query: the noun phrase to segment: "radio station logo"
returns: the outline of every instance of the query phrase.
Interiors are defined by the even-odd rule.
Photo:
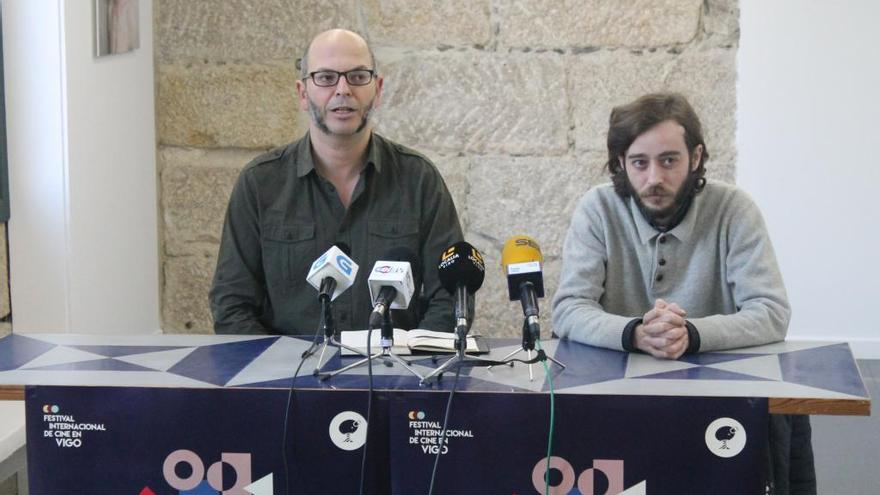
[[[455,254],[455,246],[452,246],[442,253],[441,257],[441,261],[444,261]]]
[[[726,458],[730,458],[736,456],[744,449],[747,439],[745,428],[736,420],[731,418],[724,417],[714,420],[707,428],[705,434],[705,441],[709,451],[719,457]]]
[[[357,412],[351,411],[343,411],[335,416],[331,421],[329,427],[329,436],[334,445],[343,450],[350,451],[355,450],[361,447],[366,443],[367,433],[367,422],[365,418]]]
[[[387,265],[381,265],[374,267],[374,273],[380,273],[384,274],[393,273],[404,273],[406,270],[403,268],[398,266],[398,267]]]

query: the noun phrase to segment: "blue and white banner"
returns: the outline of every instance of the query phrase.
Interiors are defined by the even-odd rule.
[[[441,451],[434,494],[544,494],[550,403],[549,394],[458,392],[453,401],[445,442],[440,439],[448,391],[376,391],[368,428],[366,391],[296,390],[288,406],[288,392],[280,389],[197,389],[98,387],[27,387],[26,396],[30,494],[187,495],[358,494],[364,444],[368,446],[365,494],[426,494],[436,453]],[[767,437],[767,399],[557,395],[548,493],[571,495],[614,495],[703,493],[728,494],[761,493]]]
[[[766,400],[613,396],[565,396],[556,396],[553,446],[551,455],[549,493],[571,495],[613,495],[706,493],[738,495],[762,492],[767,429]],[[459,393],[454,399],[444,442],[440,443],[447,393],[396,393],[390,406],[390,428],[394,493],[426,493],[437,449],[442,450],[435,482],[436,494],[534,494],[545,493],[546,458],[550,409],[548,395]]]

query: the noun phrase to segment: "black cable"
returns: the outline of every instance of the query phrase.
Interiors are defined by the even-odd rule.
[[[366,470],[367,450],[369,444],[368,440],[369,428],[371,421],[371,410],[373,395],[373,380],[372,359],[367,359],[368,373],[368,398],[366,418],[366,423],[365,442],[363,448],[363,452],[360,479],[359,494],[363,495],[364,491]],[[367,334],[366,351],[368,358],[372,356],[371,351],[371,336],[373,329],[371,325]]]
[[[285,493],[289,495],[289,488],[290,484],[287,453],[286,451],[289,419],[295,385],[295,381],[305,361],[314,353],[318,346],[318,340],[322,330],[320,324],[309,348],[301,354],[300,362],[296,368],[291,381],[285,410],[282,439],[282,458],[284,467]],[[322,307],[325,302],[322,298]]]
[[[448,422],[450,415],[452,402],[457,388],[461,370],[461,366],[456,366],[456,372],[454,380],[447,403],[443,422],[438,449],[432,471],[428,495],[432,495],[433,493],[435,478],[439,461],[445,441]]]

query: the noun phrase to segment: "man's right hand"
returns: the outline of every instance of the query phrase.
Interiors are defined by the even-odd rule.
[[[635,328],[634,337],[634,343],[635,347],[657,358],[666,359],[677,359],[684,353],[688,346],[688,334],[685,322],[686,312],[675,303],[669,303],[659,298],[653,308],[644,315],[642,323]]]

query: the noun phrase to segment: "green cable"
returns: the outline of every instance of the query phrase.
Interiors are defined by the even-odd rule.
[[[552,374],[545,358],[542,362],[549,385],[550,399],[550,419],[548,439],[548,445],[546,458],[545,479],[545,495],[549,495],[549,482],[550,460],[552,449],[552,443],[554,435],[555,413],[555,400]],[[536,338],[535,342],[538,350],[542,351],[540,340]]]

